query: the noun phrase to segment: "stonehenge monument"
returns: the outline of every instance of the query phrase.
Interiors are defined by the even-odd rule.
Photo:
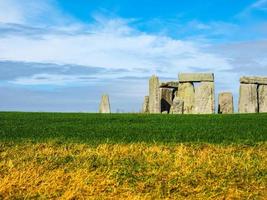
[[[240,80],[240,86],[239,103],[238,107],[239,113],[260,113],[267,112],[267,77],[257,77],[253,76],[251,77],[241,77]]]
[[[149,83],[149,107],[147,112],[152,113],[159,113],[182,114],[210,114],[214,113],[215,109],[214,86],[214,74],[204,73],[182,73],[178,75],[179,81],[174,81],[162,83],[159,83],[159,79],[154,75],[150,78]],[[200,85],[196,86],[193,84],[197,82]]]
[[[105,94],[106,95],[102,95],[101,102],[99,106],[99,113],[111,113],[109,98],[109,96]]]
[[[149,81],[149,96],[146,95],[143,106],[143,113],[181,114],[215,114],[215,94],[214,73],[178,73],[178,81],[163,82],[159,82],[159,78],[153,74]],[[238,109],[239,113],[260,113],[267,112],[267,77],[259,77],[254,76],[250,77],[240,77],[240,85]],[[218,114],[230,114],[234,113],[234,107],[233,94],[229,92],[223,92],[218,94]]]
[[[179,85],[177,94],[178,98],[184,101],[184,113],[187,114],[211,114],[215,112],[215,105],[214,78],[214,74],[210,73],[180,73],[178,76],[179,81]],[[195,86],[194,83],[199,83],[199,85]]]
[[[218,113],[221,114],[230,114],[234,113],[234,110],[233,97],[232,93],[228,92],[223,92],[218,95]]]

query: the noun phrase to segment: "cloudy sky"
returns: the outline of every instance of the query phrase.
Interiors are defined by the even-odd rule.
[[[243,75],[267,75],[267,0],[244,0],[240,1],[226,0],[126,0],[32,0],[0,0],[0,110],[9,111],[52,111],[75,112],[97,112],[99,101],[103,93],[109,93],[113,112],[122,111],[126,112],[139,111],[144,97],[148,92],[148,77],[154,74],[158,75],[161,81],[170,80],[177,80],[178,72],[214,72],[216,80],[216,93],[224,91],[230,91],[234,93],[236,103],[238,98],[239,77]]]

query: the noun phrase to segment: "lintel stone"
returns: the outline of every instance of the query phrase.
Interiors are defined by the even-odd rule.
[[[254,84],[267,85],[267,77],[252,76],[248,77],[245,76],[240,78],[240,83],[247,84]]]
[[[179,73],[178,76],[179,82],[214,82],[214,74],[212,73]]]
[[[179,82],[177,81],[172,81],[170,82],[164,82],[160,83],[160,88],[178,88]]]

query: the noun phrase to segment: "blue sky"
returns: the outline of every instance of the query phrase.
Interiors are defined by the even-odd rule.
[[[222,91],[230,91],[234,93],[236,103],[238,98],[239,77],[243,75],[254,75],[267,76],[267,0],[244,0],[240,1],[228,0],[200,1],[180,0],[158,1],[146,0],[125,1],[97,0],[0,0],[0,110],[37,111],[90,112],[97,112],[99,101],[102,93],[109,93],[113,112],[120,111],[128,112],[139,111],[144,97],[148,92],[148,77],[156,73],[162,81],[171,80],[177,80],[178,72],[214,72],[216,80],[216,94]]]

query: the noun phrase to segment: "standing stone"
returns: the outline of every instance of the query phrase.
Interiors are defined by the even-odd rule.
[[[149,113],[149,96],[145,96],[142,110],[143,113]]]
[[[111,113],[109,98],[109,96],[107,95],[103,95],[101,101],[99,108],[99,112],[102,113]]]
[[[184,112],[184,101],[181,100],[176,97],[175,97],[173,101],[173,103],[170,110],[170,114],[183,114]]]
[[[160,102],[160,96],[159,81],[158,77],[157,77],[154,75],[150,78],[149,83],[149,112],[152,113],[161,113]]]
[[[194,96],[194,87],[193,83],[189,82],[184,82],[186,83],[180,83],[178,87],[177,95],[176,97],[184,102],[184,114],[192,114],[193,112],[195,99]]]
[[[262,113],[267,112],[267,85],[259,85],[258,89],[259,105],[259,112]]]
[[[258,111],[258,103],[257,84],[242,84],[241,82],[240,86],[239,103],[239,113],[257,113]]]
[[[230,114],[234,112],[233,100],[233,96],[232,93],[228,92],[223,92],[225,93],[220,93],[218,99],[219,104],[218,105],[218,113],[221,114]]]
[[[213,114],[215,111],[214,85],[214,82],[201,82],[200,85],[195,88],[195,104],[194,113],[197,114]]]
[[[161,112],[167,111],[168,114],[172,105],[173,97],[173,89],[169,88],[160,88],[160,94],[161,108]]]

